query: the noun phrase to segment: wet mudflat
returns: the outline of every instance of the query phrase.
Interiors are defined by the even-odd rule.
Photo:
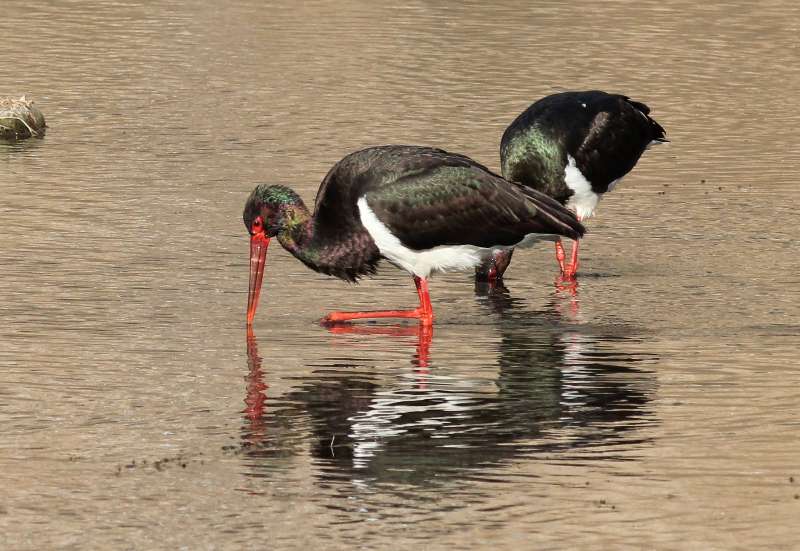
[[[0,68],[0,96],[30,94],[48,118],[47,138],[0,145],[2,227],[0,242],[0,547],[14,549],[71,548],[293,548],[315,543],[334,549],[452,548],[789,549],[795,545],[800,492],[797,352],[800,332],[794,229],[800,222],[796,193],[797,151],[797,6],[784,0],[748,7],[724,2],[556,3],[533,7],[523,2],[394,5],[242,1],[223,9],[215,2],[39,2],[10,6]],[[332,309],[408,306],[416,300],[410,278],[387,264],[375,278],[354,287],[309,271],[277,246],[270,250],[262,302],[252,335],[244,330],[248,253],[240,208],[255,182],[289,183],[310,201],[327,169],[346,153],[368,145],[411,142],[463,152],[498,170],[498,143],[504,127],[534,99],[561,89],[596,89],[627,93],[648,104],[673,143],[650,150],[620,186],[602,202],[582,248],[582,267],[576,292],[557,289],[551,249],[519,251],[507,275],[507,290],[476,289],[469,274],[442,274],[430,282],[437,322],[432,331],[390,322],[329,330],[314,322]],[[24,73],[9,62],[22,59]]]

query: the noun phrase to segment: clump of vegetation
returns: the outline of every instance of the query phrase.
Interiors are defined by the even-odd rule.
[[[35,105],[23,95],[20,99],[0,98],[0,138],[7,139],[23,139],[33,137],[42,137],[46,131],[45,117]]]

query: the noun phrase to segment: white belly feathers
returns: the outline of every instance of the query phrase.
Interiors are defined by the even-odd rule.
[[[568,164],[565,168],[565,183],[574,193],[568,200],[566,206],[575,212],[582,221],[592,216],[600,199],[600,195],[594,192],[590,183],[576,166],[576,161],[572,156],[568,155]]]
[[[365,198],[361,197],[357,203],[362,223],[369,233],[383,256],[397,266],[409,272],[422,278],[427,278],[431,272],[468,269],[477,265],[491,253],[491,249],[467,245],[440,246],[429,249],[416,251],[403,245],[377,217],[367,203]]]

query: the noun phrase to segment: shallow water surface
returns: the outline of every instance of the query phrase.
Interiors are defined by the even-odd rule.
[[[151,549],[295,548],[314,543],[333,549],[473,548],[788,549],[796,547],[800,494],[797,349],[800,333],[794,229],[800,222],[796,198],[797,38],[800,8],[785,0],[754,4],[681,2],[413,2],[402,6],[365,2],[182,2],[36,0],[8,5],[0,71],[0,95],[31,94],[50,123],[45,139],[0,144],[0,281],[0,545],[3,549],[86,548]],[[497,170],[501,131],[528,103],[551,92],[594,88],[626,93],[648,104],[672,142],[647,152],[635,169],[601,205],[584,242],[578,287],[557,289],[551,247],[517,252],[503,289],[476,288],[469,274],[442,274],[430,282],[437,321],[432,330],[391,322],[324,328],[315,322],[330,310],[409,306],[416,298],[410,278],[388,265],[356,287],[311,272],[275,245],[269,252],[262,302],[252,334],[244,331],[248,245],[240,209],[256,181],[291,184],[309,201],[329,166],[351,150],[382,143],[417,143],[463,152]]]

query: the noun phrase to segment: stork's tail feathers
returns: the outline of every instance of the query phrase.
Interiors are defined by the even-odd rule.
[[[526,196],[533,200],[540,212],[546,216],[552,221],[556,228],[555,233],[569,238],[575,240],[582,238],[586,231],[586,229],[577,218],[575,214],[568,210],[556,200],[545,194],[536,190],[517,184],[515,184]]]

